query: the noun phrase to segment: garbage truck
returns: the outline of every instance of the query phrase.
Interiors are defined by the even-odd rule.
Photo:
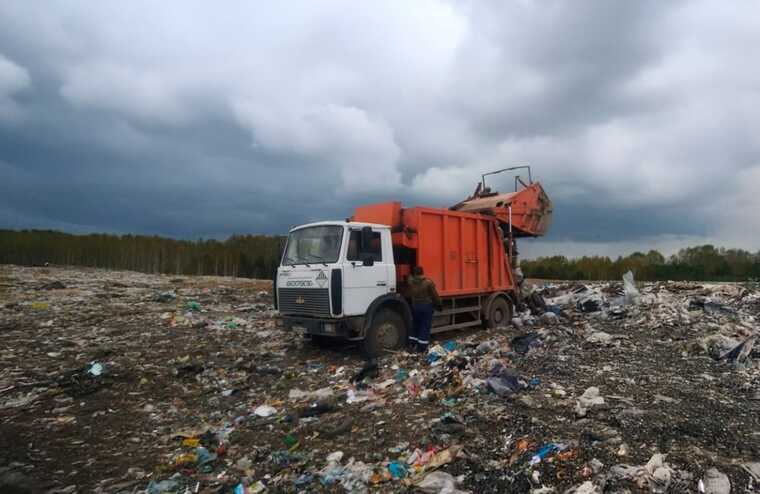
[[[449,208],[405,207],[397,201],[358,206],[351,217],[340,221],[324,221],[298,226],[290,230],[275,278],[275,305],[286,328],[300,332],[308,338],[322,342],[337,338],[360,342],[364,353],[371,357],[404,345],[412,323],[410,302],[406,295],[406,281],[414,266],[421,266],[426,276],[434,281],[444,306],[433,315],[432,333],[484,325],[494,327],[508,323],[519,300],[519,280],[514,268],[517,262],[516,238],[543,236],[551,224],[552,204],[539,182],[533,182],[529,166],[502,169],[483,175],[472,196]],[[527,168],[527,181],[516,174],[514,192],[499,193],[486,186],[486,175]]]

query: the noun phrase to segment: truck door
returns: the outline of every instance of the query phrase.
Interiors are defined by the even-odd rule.
[[[382,230],[364,227],[364,231],[358,228],[349,228],[349,239],[346,252],[346,264],[343,271],[344,281],[344,294],[343,298],[344,316],[364,315],[373,300],[395,288],[395,275],[391,281],[389,273],[395,273],[392,251],[389,247],[388,232],[384,236]]]

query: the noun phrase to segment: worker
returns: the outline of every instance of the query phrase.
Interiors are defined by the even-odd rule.
[[[409,337],[409,343],[413,351],[421,353],[426,352],[430,341],[432,318],[434,307],[441,311],[442,307],[441,301],[433,281],[424,276],[423,270],[421,266],[414,266],[412,270],[412,274],[408,279],[408,283],[409,297],[412,303],[413,322],[412,333]]]

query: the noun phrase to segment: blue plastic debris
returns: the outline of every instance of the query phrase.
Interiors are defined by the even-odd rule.
[[[325,366],[324,364],[317,362],[310,362],[306,364],[307,370],[311,371],[312,372],[317,372],[322,370]]]
[[[346,468],[339,466],[337,466],[322,474],[321,484],[325,485],[331,485],[341,481],[346,473]]]
[[[217,454],[209,452],[205,447],[200,446],[196,449],[198,470],[204,473],[210,473],[213,469],[213,464],[217,458]]]
[[[314,475],[307,473],[300,475],[294,482],[294,486],[297,488],[302,488],[312,483],[314,479]]]
[[[550,443],[545,445],[532,457],[530,461],[530,465],[534,465],[539,463],[547,456],[554,452],[560,451],[560,446],[554,443]]]
[[[442,400],[441,399],[441,404],[447,407],[451,407],[456,406],[457,402],[456,398],[446,398]]]
[[[395,382],[400,383],[406,380],[409,376],[408,371],[402,368],[399,368],[395,376]]]
[[[147,494],[160,494],[170,492],[176,492],[179,488],[179,483],[175,480],[170,479],[157,482],[153,480],[150,481],[147,487]]]
[[[456,341],[450,340],[448,340],[442,344],[443,348],[448,352],[452,352],[457,349],[458,345],[457,345]]]
[[[300,462],[303,458],[303,454],[296,452],[290,452],[286,450],[277,450],[272,452],[270,457],[272,462],[282,468],[287,467],[294,463]]]
[[[546,311],[549,312],[556,314],[557,316],[561,316],[561,307],[558,305],[547,305],[546,307]]]
[[[388,466],[389,471],[394,479],[400,479],[405,478],[408,474],[408,467],[405,463],[395,462],[391,462]]]

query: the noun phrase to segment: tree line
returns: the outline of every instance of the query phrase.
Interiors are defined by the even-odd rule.
[[[628,256],[615,259],[599,256],[587,256],[571,259],[561,256],[553,256],[521,261],[521,267],[526,277],[548,279],[575,280],[605,280],[620,279],[625,272],[632,271],[637,280],[648,281],[675,280],[700,281],[744,281],[760,279],[760,251],[753,253],[739,249],[717,248],[711,244],[681,249],[675,254],[667,258],[654,249],[646,253],[636,252]]]
[[[279,262],[286,237],[261,235],[233,235],[225,240],[180,240],[155,236],[97,234],[77,235],[47,230],[0,230],[0,264],[41,265],[46,263],[139,271],[149,273],[232,276],[271,279]],[[710,244],[683,249],[667,258],[654,249],[646,253],[637,252],[614,260],[604,256],[587,256],[570,259],[564,256],[554,256],[520,261],[524,275],[531,278],[581,280],[606,280],[619,279],[630,269],[638,280],[748,281],[760,279],[760,252],[754,253],[739,249],[716,248]]]
[[[47,230],[0,230],[0,264],[37,265],[51,264],[80,266],[182,275],[207,275],[230,276],[271,279],[280,260],[280,254],[285,238],[278,236],[256,235],[233,235],[224,241],[212,240],[180,240],[155,236],[97,234],[77,235]]]

